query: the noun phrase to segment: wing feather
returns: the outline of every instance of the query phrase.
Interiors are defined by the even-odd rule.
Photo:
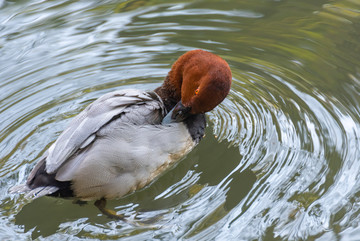
[[[46,171],[50,174],[55,172],[74,154],[79,150],[86,147],[94,141],[96,132],[102,127],[115,120],[119,122],[123,121],[127,123],[140,124],[156,124],[160,123],[166,111],[164,106],[159,96],[153,92],[147,92],[135,90],[119,90],[104,95],[85,108],[82,112],[71,121],[70,125],[66,128],[53,145],[50,146],[46,160]],[[154,111],[159,110],[158,112]]]

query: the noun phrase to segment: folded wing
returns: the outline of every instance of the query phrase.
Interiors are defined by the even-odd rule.
[[[115,120],[119,123],[131,123],[135,125],[152,124],[159,124],[166,113],[163,103],[157,94],[153,92],[146,92],[138,90],[127,90],[116,91],[106,94],[95,101],[87,107],[71,121],[70,125],[66,128],[53,145],[48,149],[46,160],[46,170],[49,174],[54,173],[63,165],[65,164],[70,157],[80,150],[91,144],[96,139],[96,133],[104,126]]]

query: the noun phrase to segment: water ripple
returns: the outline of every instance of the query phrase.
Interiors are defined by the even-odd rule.
[[[21,2],[6,1],[2,6],[0,17],[0,79],[0,132],[1,220],[1,239],[33,239],[39,236],[62,239],[84,238],[95,239],[146,239],[235,240],[282,239],[289,240],[354,238],[359,234],[360,156],[360,112],[358,92],[360,83],[358,33],[358,3],[354,1],[316,3],[279,1],[243,3],[228,1],[226,5],[215,1],[159,4],[144,1],[102,2],[86,1],[52,1]],[[11,185],[24,182],[33,165],[66,126],[68,122],[88,104],[106,92],[126,88],[155,89],[166,75],[173,61],[182,53],[193,48],[208,49],[224,57],[230,64],[233,74],[233,84],[228,98],[218,107],[208,114],[209,124],[204,139],[199,146],[175,167],[144,189],[118,200],[109,201],[109,207],[136,220],[145,221],[149,224],[139,227],[106,219],[92,205],[78,206],[67,200],[44,198],[28,203],[20,196],[11,196],[6,192]],[[54,213],[50,221],[47,214]]]

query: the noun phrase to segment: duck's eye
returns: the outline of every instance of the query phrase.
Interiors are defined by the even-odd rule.
[[[197,88],[194,93],[196,96],[199,92],[199,88]]]

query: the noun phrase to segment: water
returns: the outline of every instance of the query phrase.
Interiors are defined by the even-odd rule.
[[[39,238],[43,240],[121,239],[126,240],[175,240],[179,239],[202,240],[360,240],[360,139],[359,96],[360,84],[360,0],[320,1],[272,1],[268,0],[238,1],[119,1],[64,1],[1,1],[0,18],[0,148],[0,240],[22,240]],[[24,182],[27,175],[43,153],[62,131],[70,120],[91,102],[106,92],[125,88],[154,89],[161,83],[174,61],[184,52],[196,48],[206,49],[219,55],[228,61],[233,73],[232,89],[227,99],[208,115],[209,124],[204,140],[184,160],[147,187],[124,198],[110,201],[108,207],[139,220],[148,221],[147,225],[136,227],[123,222],[109,219],[90,203],[81,206],[69,200],[44,197],[29,203],[21,196],[6,193],[11,186]]]

